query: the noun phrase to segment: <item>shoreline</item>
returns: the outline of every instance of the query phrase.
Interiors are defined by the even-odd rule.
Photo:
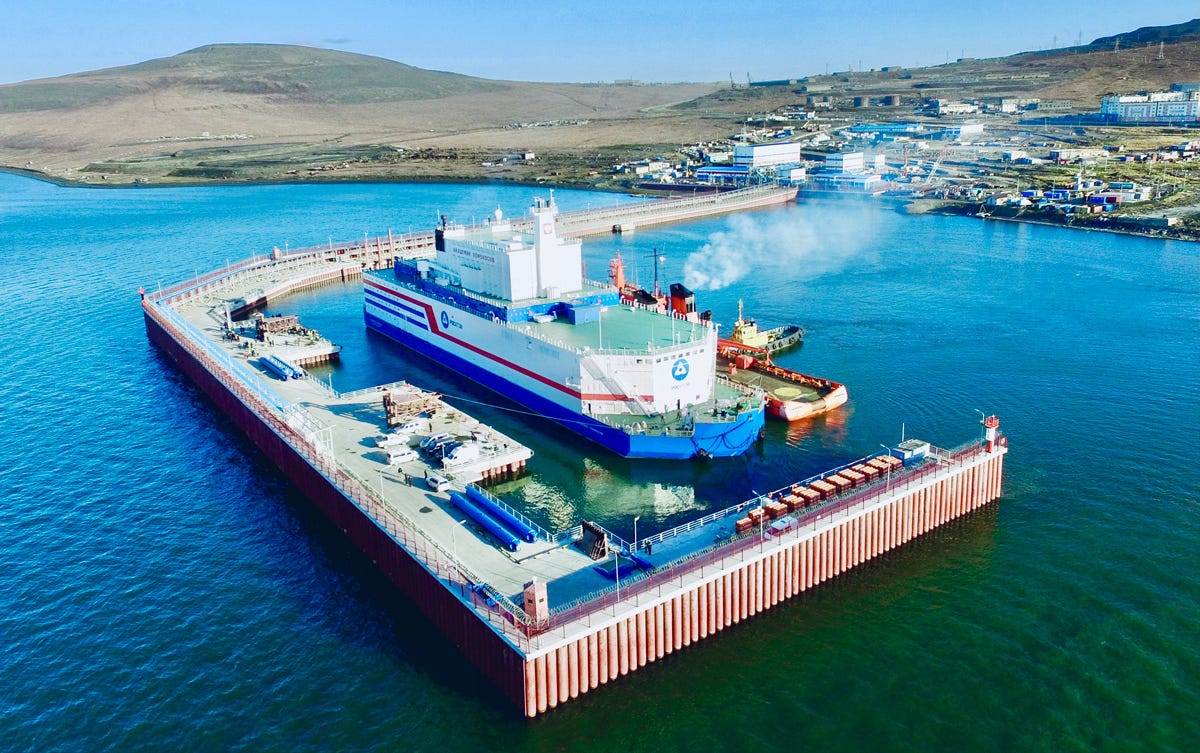
[[[1056,222],[1034,217],[1024,218],[1020,216],[1010,216],[991,214],[980,216],[977,207],[968,207],[960,205],[949,204],[932,208],[928,212],[945,216],[973,217],[982,221],[991,220],[1058,228],[1099,232],[1142,237],[1158,240],[1172,240],[1190,242],[1200,242],[1200,235],[1188,233],[1183,229],[1164,228],[1158,232],[1107,222],[1103,224],[1094,222]],[[976,209],[973,213],[967,209]]]
[[[635,187],[610,187],[573,181],[556,180],[526,180],[505,178],[471,177],[410,176],[389,178],[357,177],[313,177],[302,180],[291,178],[242,180],[184,179],[168,182],[104,182],[94,183],[67,178],[32,169],[5,165],[0,165],[0,173],[12,174],[67,188],[118,190],[143,190],[202,187],[228,187],[232,188],[252,186],[330,184],[441,184],[543,186],[550,188],[592,191],[610,193],[643,193],[654,196],[654,192],[640,191]]]
[[[482,177],[458,177],[412,176],[401,178],[341,177],[299,180],[289,179],[271,179],[235,181],[201,180],[183,180],[167,183],[91,183],[65,178],[29,168],[0,165],[0,172],[37,180],[66,188],[117,190],[210,187],[226,187],[233,188],[254,186],[327,184],[454,184],[477,185],[500,184],[655,196],[660,194],[635,187],[611,187],[560,180],[539,180],[497,179]],[[1084,230],[1143,237],[1149,239],[1200,242],[1200,235],[1193,236],[1171,232],[1167,229],[1157,233],[1137,229],[1088,223],[1059,223],[1042,219],[989,215],[985,217],[978,216],[979,207],[952,204],[928,208],[927,213],[1029,224],[1075,230]],[[911,201],[872,196],[863,198],[873,201],[886,200],[900,210],[910,206]],[[802,189],[798,199],[803,199],[806,194]],[[825,198],[809,193],[811,198]]]

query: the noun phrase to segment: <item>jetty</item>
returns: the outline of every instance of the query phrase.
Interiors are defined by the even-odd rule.
[[[387,384],[341,394],[294,365],[295,373],[269,368],[231,335],[230,310],[244,313],[296,290],[360,276],[365,266],[384,263],[385,255],[424,253],[412,235],[396,243],[322,248],[255,257],[140,297],[148,335],[357,548],[363,551],[526,717],[534,717],[712,636],[1000,497],[1007,442],[994,415],[986,418],[979,438],[950,449],[914,440],[701,516],[675,528],[628,541],[590,520],[562,530],[547,530],[485,488],[492,479],[520,473],[533,458],[520,441],[479,422],[436,395],[436,385]],[[479,454],[458,465],[427,450],[452,437],[477,443]],[[610,216],[578,225],[601,227]]]

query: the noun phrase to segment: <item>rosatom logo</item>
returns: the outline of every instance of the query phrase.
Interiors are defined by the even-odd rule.
[[[449,328],[449,317],[447,311],[443,310],[440,316],[440,322],[443,329]]]
[[[677,381],[682,381],[689,375],[689,365],[686,359],[681,358],[674,363],[672,367],[672,376]]]

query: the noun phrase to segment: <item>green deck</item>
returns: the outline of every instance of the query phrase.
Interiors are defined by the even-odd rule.
[[[547,323],[525,322],[515,325],[519,329],[534,333],[551,341],[559,341],[577,349],[589,348],[595,351],[625,351],[648,353],[683,345],[702,344],[709,329],[703,324],[684,321],[627,305],[605,307],[600,322],[573,324],[561,318]]]

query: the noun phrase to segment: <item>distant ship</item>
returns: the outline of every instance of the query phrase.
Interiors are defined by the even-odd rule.
[[[391,270],[364,273],[364,313],[366,325],[620,455],[639,458],[679,458],[736,456],[744,452],[763,434],[765,398],[761,390],[734,382],[716,371],[717,333],[713,323],[624,299],[617,286],[582,279],[581,241],[559,237],[556,226],[557,207],[551,199],[534,201],[532,233],[517,232],[497,209],[493,221],[469,229],[444,222],[436,229],[434,258],[396,259]]]
[[[733,331],[727,339],[744,346],[763,350],[769,353],[776,353],[795,346],[799,344],[805,332],[801,327],[794,325],[788,325],[760,331],[754,319],[744,319],[743,302],[738,300],[738,318],[734,325]]]

